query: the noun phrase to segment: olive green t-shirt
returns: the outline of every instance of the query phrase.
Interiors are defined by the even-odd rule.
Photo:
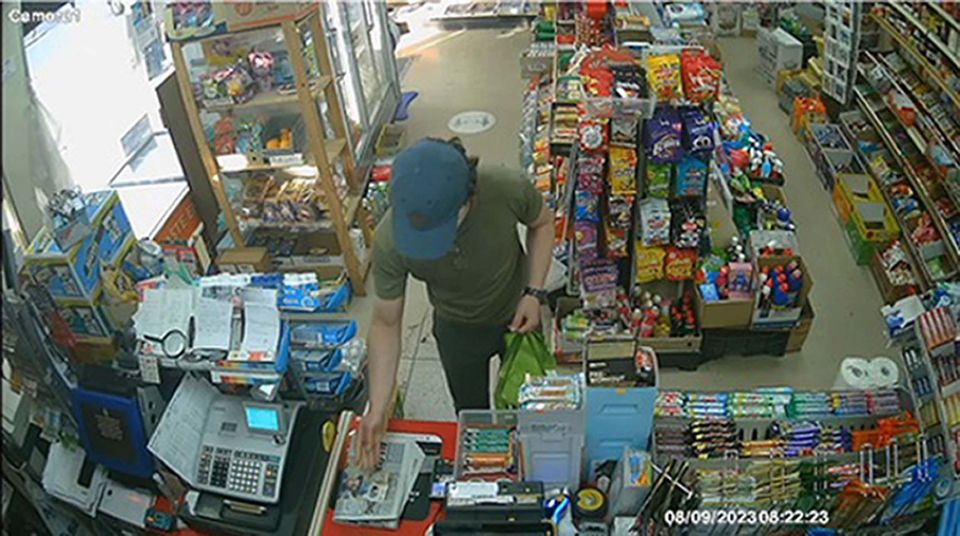
[[[386,300],[399,299],[404,293],[408,274],[426,283],[430,300],[440,318],[461,323],[490,325],[507,323],[511,320],[526,283],[526,262],[517,231],[517,223],[529,225],[537,219],[542,207],[542,197],[530,181],[501,169],[481,169],[478,177],[475,200],[458,230],[457,238],[450,252],[440,259],[426,261],[407,258],[399,254],[394,245],[391,210],[387,212],[376,229],[373,250],[373,270],[377,297]]]

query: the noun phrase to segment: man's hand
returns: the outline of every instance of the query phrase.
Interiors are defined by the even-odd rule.
[[[509,327],[511,331],[519,333],[527,333],[532,331],[538,327],[540,322],[540,302],[533,296],[526,295],[522,297],[519,303],[514,317]]]
[[[363,417],[360,425],[357,439],[359,442],[357,452],[357,463],[360,468],[365,471],[372,471],[376,470],[379,463],[381,446],[386,430],[387,420],[382,411],[372,411]]]

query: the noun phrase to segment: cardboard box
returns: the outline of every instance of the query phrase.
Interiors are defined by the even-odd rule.
[[[809,298],[803,308],[798,324],[790,330],[790,334],[786,346],[786,353],[800,352],[804,343],[811,329],[815,315]]]
[[[700,351],[703,339],[702,334],[698,334],[679,337],[661,337],[639,338],[638,341],[641,345],[651,347],[659,354],[684,353],[696,353]]]
[[[710,302],[704,300],[698,287],[694,295],[696,312],[701,328],[745,328],[751,324],[754,303],[754,299],[732,299]]]
[[[757,230],[751,233],[749,237],[749,249],[751,258],[755,258],[760,257],[759,252],[769,245],[778,248],[791,249],[794,255],[800,255],[800,246],[794,232],[780,230],[764,231]]]
[[[889,279],[885,270],[881,256],[881,252],[882,248],[878,248],[874,254],[870,264],[870,268],[879,291],[885,304],[891,304],[909,295],[918,292],[914,286],[906,285],[895,286]]]
[[[133,236],[133,230],[117,193],[112,191],[106,193],[98,192],[100,202],[92,221],[94,244],[98,257],[111,266],[116,266],[119,258],[125,247]]]
[[[562,319],[580,307],[581,303],[579,299],[567,296],[561,296],[557,300],[553,318],[552,329],[552,344],[554,353],[558,363],[580,363],[582,358],[582,354],[584,347],[583,341],[572,339],[564,335],[561,326]]]
[[[100,339],[110,337],[112,332],[109,323],[99,305],[101,298],[102,290],[98,286],[97,293],[90,301],[84,300],[64,300],[57,303],[57,310],[71,331],[78,339],[89,338]]]
[[[266,273],[272,271],[272,265],[266,248],[260,247],[246,247],[242,248],[233,248],[225,250],[217,257],[217,265],[221,272],[236,274],[239,273]]]
[[[165,259],[174,261],[186,266],[191,273],[200,276],[207,274],[211,265],[210,254],[203,236],[204,226],[189,196],[185,196],[167,218],[160,230],[154,235],[153,240],[162,246]]]
[[[530,79],[536,76],[550,72],[553,65],[553,56],[532,56],[525,52],[520,55],[519,61],[521,69],[521,76],[525,79]]]
[[[797,256],[789,257],[758,257],[754,259],[755,270],[754,288],[758,289],[754,304],[751,327],[755,329],[790,329],[797,325],[813,283],[810,273],[801,257]],[[761,309],[760,304],[761,296],[759,278],[762,268],[784,265],[792,261],[797,261],[799,269],[803,271],[803,283],[799,293],[796,306],[785,309],[772,309],[765,311]]]
[[[94,238],[92,234],[66,252],[60,249],[48,228],[43,228],[29,245],[24,258],[22,273],[35,283],[48,289],[53,299],[76,299],[91,298],[100,281],[100,260],[97,256],[94,246]]]

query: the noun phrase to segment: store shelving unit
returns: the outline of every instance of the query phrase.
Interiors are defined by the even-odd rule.
[[[365,185],[358,175],[348,139],[349,134],[333,69],[320,6],[316,4],[296,14],[244,26],[242,30],[192,39],[170,40],[178,80],[192,131],[198,142],[198,151],[225,219],[233,244],[244,245],[259,231],[289,232],[298,236],[335,233],[342,264],[357,295],[365,294],[364,281],[369,265],[369,256],[364,253],[373,238],[362,202]],[[200,47],[200,54],[210,67],[209,54],[218,40],[239,40],[259,44],[267,41],[264,36],[281,45],[293,77],[293,91],[282,92],[275,89],[257,93],[245,101],[207,103],[195,97],[197,55],[185,53],[185,47]],[[295,141],[295,153],[273,157],[245,154],[216,155],[208,136],[211,113],[222,117],[296,117],[292,129]],[[290,180],[312,180],[319,217],[266,222],[256,217],[238,218],[237,196],[229,196],[225,181],[238,181],[242,194],[251,180],[262,180],[262,174],[270,174],[270,180],[280,185]],[[353,237],[358,232],[362,241]]]
[[[947,96],[955,108],[960,106],[960,94],[953,87],[948,84],[932,64],[921,54],[916,49],[897,29],[893,27],[887,19],[881,16],[874,15],[873,19],[877,25],[885,34],[889,35],[898,46],[898,50],[904,52],[911,61],[921,78],[936,87]]]
[[[848,103],[852,95],[852,87],[856,78],[855,66],[857,61],[860,37],[861,2],[850,2],[830,1],[825,3],[824,55],[823,92],[842,104]]]
[[[924,261],[930,260],[923,256],[919,247],[911,242],[909,236],[907,240],[914,253],[921,260],[920,264],[928,277],[931,281],[938,281],[947,280],[955,276],[960,265],[960,252],[947,224],[940,215],[924,183],[915,172],[912,164],[896,142],[894,137],[881,120],[870,101],[859,88],[854,87],[854,96],[871,125],[878,133],[898,166],[907,178],[909,184],[918,197],[922,204],[922,210],[930,214],[946,251],[946,257],[950,259],[952,270],[945,270],[941,277],[935,277],[928,272]],[[904,230],[913,229],[907,225]]]
[[[496,1],[467,1],[450,3],[441,15],[435,16],[433,20],[445,22],[460,22],[528,19],[536,16],[536,3],[524,0],[500,0]]]
[[[954,26],[957,26],[957,21],[939,6],[934,2],[917,2],[916,6],[911,3],[890,2],[885,5],[902,16],[907,21],[915,27],[921,30],[931,44],[942,53],[944,57],[952,63],[954,67],[960,68],[960,56],[955,52],[934,32],[932,32],[930,27],[924,24],[913,10],[919,7],[931,9],[933,13],[938,13],[944,21]]]
[[[902,348],[902,359],[907,371],[907,378],[911,393],[916,403],[917,415],[921,425],[921,430],[928,440],[932,455],[940,457],[945,467],[941,474],[942,488],[938,494],[941,501],[960,496],[960,422],[951,424],[946,400],[960,393],[960,379],[945,383],[941,380],[945,379],[940,360],[924,344],[918,335],[913,342]],[[924,314],[931,315],[937,314],[932,311]],[[925,385],[925,390],[921,390],[921,385]]]
[[[904,244],[908,262],[919,287],[924,290],[929,289],[933,284],[933,279],[922,259],[920,252],[907,232],[910,228],[907,224],[907,219],[900,212],[893,210],[894,216],[901,231],[901,243]],[[867,170],[877,183],[887,205],[892,208],[895,206],[888,192],[890,184],[863,151],[856,135],[844,118],[845,114],[841,114],[840,119],[841,127],[850,141],[863,168]],[[875,126],[879,121],[870,112],[869,105],[863,102],[860,92],[855,88],[854,97],[861,109],[852,112],[867,121],[870,131],[883,141],[884,146],[889,147],[892,143],[887,132],[877,130]],[[884,158],[887,166],[899,169],[898,165]],[[903,176],[901,171],[897,176]],[[890,155],[890,150],[885,152]]]

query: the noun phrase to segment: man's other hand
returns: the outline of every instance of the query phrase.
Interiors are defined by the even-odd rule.
[[[527,295],[522,298],[519,303],[514,317],[509,327],[510,330],[517,333],[527,333],[532,331],[538,327],[540,322],[540,303],[535,297]]]

